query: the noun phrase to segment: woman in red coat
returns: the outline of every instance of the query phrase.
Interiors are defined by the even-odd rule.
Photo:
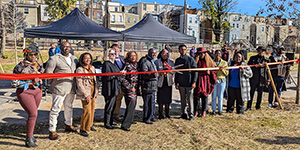
[[[198,78],[196,83],[196,87],[194,90],[194,117],[198,116],[200,108],[200,97],[202,101],[202,103],[201,117],[204,118],[206,115],[208,99],[208,95],[212,93],[214,89],[214,87],[217,81],[216,76],[216,71],[211,70],[208,70],[204,71],[199,71],[198,74]],[[206,52],[205,48],[201,47],[199,47],[196,52],[194,58],[197,64],[197,68],[208,68],[215,67],[214,62],[211,58]]]

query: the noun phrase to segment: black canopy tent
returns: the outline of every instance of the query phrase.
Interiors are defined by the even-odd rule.
[[[124,34],[124,41],[141,42],[147,42],[166,43],[196,43],[196,38],[192,36],[186,35],[173,30],[165,26],[156,20],[155,20],[151,14],[147,14],[142,20],[132,27],[127,30],[120,32]]]
[[[66,39],[89,40],[115,41],[119,41],[123,40],[123,36],[121,33],[111,30],[99,25],[93,21],[89,18],[77,8],[76,8],[63,18],[55,22],[49,24],[43,25],[36,27],[25,29],[24,36],[26,38],[45,38]]]

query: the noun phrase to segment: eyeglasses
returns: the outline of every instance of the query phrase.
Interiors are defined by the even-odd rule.
[[[116,53],[109,53],[109,55],[116,55]]]
[[[30,56],[37,56],[39,54],[35,53],[33,54],[27,54]]]

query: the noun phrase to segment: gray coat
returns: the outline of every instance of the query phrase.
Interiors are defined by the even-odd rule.
[[[147,94],[152,93],[157,91],[157,81],[154,73],[150,73],[146,74],[142,74],[141,77],[141,82],[142,92]],[[139,62],[139,70],[143,72],[151,71],[155,71],[155,70],[154,66],[151,61],[153,59],[146,55],[147,56],[142,57]]]
[[[161,62],[161,58],[160,58],[156,60],[155,63],[156,66],[158,71],[160,71],[164,70],[164,66],[162,60]],[[171,73],[171,72],[167,74],[167,80],[168,86],[172,86],[173,82],[174,73]],[[158,78],[158,87],[162,87],[163,85],[164,79],[164,75],[162,74],[160,74]],[[172,60],[168,59],[167,58],[167,63],[172,67],[174,67],[174,62]]]
[[[250,78],[251,78],[253,74],[251,68],[249,67],[245,67],[244,70],[244,72],[239,71],[239,75],[241,91],[241,96],[244,102],[245,101],[249,101],[251,99],[250,96],[250,92],[251,88],[250,83]],[[227,83],[227,87],[230,81],[230,74],[228,75],[229,79]],[[242,61],[241,66],[243,65],[247,65],[244,61],[243,63]],[[233,62],[230,62],[229,61],[228,66],[232,66],[231,63]]]
[[[71,59],[72,63],[70,67],[62,54],[57,54],[49,58],[47,63],[45,73],[75,73],[76,67],[77,59],[75,56],[71,55]],[[49,81],[51,85],[49,90],[52,94],[63,95],[70,94],[75,94],[75,78],[73,77],[65,77],[67,78],[63,78],[53,79]]]

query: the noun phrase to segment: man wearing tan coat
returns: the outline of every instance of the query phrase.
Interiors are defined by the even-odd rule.
[[[60,138],[56,131],[57,123],[57,118],[61,109],[61,108],[64,103],[64,112],[65,124],[66,126],[65,131],[70,132],[77,132],[76,128],[72,126],[72,115],[73,113],[72,106],[75,94],[75,79],[72,77],[68,77],[66,78],[62,78],[54,79],[50,81],[50,88],[49,90],[52,94],[53,101],[52,102],[52,106],[50,110],[49,119],[49,139],[54,140]],[[63,42],[61,45],[61,54],[57,54],[51,57],[47,63],[45,73],[74,73],[76,69],[77,58],[70,53],[70,44],[67,42]]]

